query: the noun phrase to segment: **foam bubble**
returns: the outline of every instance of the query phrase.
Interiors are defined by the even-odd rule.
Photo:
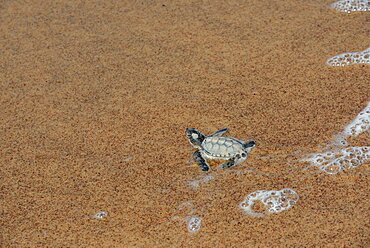
[[[98,219],[103,219],[107,217],[108,216],[108,212],[104,211],[99,211],[93,215],[93,218]]]
[[[322,153],[315,153],[310,155],[305,161],[310,162],[314,166],[316,166],[323,171],[329,174],[336,174],[341,171],[358,167],[370,159],[370,146],[364,146],[360,147],[350,147],[335,151],[330,151]]]
[[[187,227],[188,231],[192,233],[197,232],[198,232],[201,226],[201,222],[202,222],[201,218],[197,216],[191,216],[187,217]]]
[[[344,12],[349,13],[357,11],[370,11],[370,0],[340,0],[336,2],[335,2],[330,5],[330,7],[340,12]]]
[[[370,65],[370,47],[363,51],[355,52],[348,52],[339,54],[334,56],[330,58],[326,61],[326,64],[330,66],[347,66],[357,64],[365,64]]]
[[[258,190],[249,194],[239,205],[241,209],[242,209],[249,215],[256,217],[262,217],[267,214],[274,213],[278,213],[287,210],[293,206],[298,201],[299,197],[297,193],[293,189],[285,188],[280,190]],[[257,202],[261,203],[263,208],[258,212],[253,208]]]

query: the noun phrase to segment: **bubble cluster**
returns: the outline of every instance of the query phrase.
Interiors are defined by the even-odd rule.
[[[99,211],[93,215],[93,218],[98,219],[103,219],[107,217],[108,215],[109,214],[105,211]]]
[[[353,119],[351,123],[346,126],[343,132],[344,137],[345,136],[355,136],[359,135],[359,134],[370,130],[370,101],[367,106],[357,115],[355,119]]]
[[[367,50],[356,52],[348,52],[336,55],[330,58],[326,61],[326,64],[330,66],[347,66],[357,64],[365,64],[370,65],[370,47],[366,49]]]
[[[278,213],[287,210],[293,206],[298,201],[299,197],[297,193],[293,189],[285,188],[280,190],[258,190],[250,194],[239,204],[240,208],[244,210],[247,214],[256,217],[262,217],[267,214],[274,213]],[[256,210],[256,204],[261,202],[261,209]]]
[[[330,7],[340,12],[344,12],[349,13],[357,11],[370,11],[370,0],[340,0],[336,2],[335,2],[330,5]]]
[[[336,151],[327,151],[329,152],[311,154],[306,161],[310,162],[313,165],[318,167],[323,171],[329,174],[335,174],[343,170],[355,168],[361,165],[370,159],[370,146],[363,146],[361,147],[350,147],[346,148]]]
[[[193,233],[199,231],[199,230],[201,226],[201,218],[197,216],[189,216],[191,217],[187,217],[187,228],[189,232]]]

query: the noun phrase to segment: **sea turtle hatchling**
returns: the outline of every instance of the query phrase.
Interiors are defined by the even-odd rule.
[[[206,161],[206,159],[217,160],[227,160],[221,166],[223,169],[231,167],[244,161],[252,149],[256,144],[255,140],[244,141],[231,137],[222,137],[223,134],[229,130],[226,128],[221,129],[207,136],[203,134],[198,130],[194,128],[187,128],[185,132],[189,141],[197,150],[193,153],[193,157],[196,162],[203,171],[209,171],[209,166]]]

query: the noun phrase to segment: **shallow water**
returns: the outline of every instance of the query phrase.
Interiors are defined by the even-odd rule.
[[[369,146],[369,133],[365,131],[367,115],[358,115],[369,103],[369,66],[365,63],[342,67],[326,66],[325,61],[334,55],[345,52],[358,52],[369,46],[370,26],[366,10],[348,14],[332,10],[329,5],[334,1],[274,1],[262,0],[240,1],[107,1],[77,1],[21,2],[4,0],[1,5],[0,60],[0,160],[1,170],[0,191],[2,199],[1,245],[5,247],[227,247],[235,245],[239,247],[364,247],[368,244],[369,163],[330,175],[301,159],[310,154]],[[230,128],[230,135],[245,140],[251,137],[258,142],[246,161],[233,168],[222,170],[213,164],[209,175],[187,162],[193,151],[184,134],[185,127],[196,127],[208,134],[222,127]],[[246,196],[258,190],[293,189],[300,198],[286,210],[256,218],[246,214],[239,205]],[[189,232],[187,220],[193,216],[200,218],[198,232]],[[109,214],[102,219],[92,217],[100,209]],[[257,210],[264,205],[255,204]]]

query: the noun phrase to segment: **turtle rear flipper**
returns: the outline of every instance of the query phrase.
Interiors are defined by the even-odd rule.
[[[236,165],[236,161],[234,157],[233,159],[231,159],[220,165],[220,166],[222,169],[226,169],[231,167],[235,165]]]
[[[198,130],[194,128],[186,128],[185,132],[190,143],[194,146],[200,148],[202,143],[205,138],[205,135],[203,134]]]
[[[193,157],[196,162],[201,169],[203,171],[207,171],[209,170],[209,166],[205,160],[202,156],[200,152],[201,151],[196,151],[193,153]]]
[[[253,140],[250,140],[246,142],[243,144],[244,149],[245,148],[251,148],[255,146],[256,144],[257,143]]]

